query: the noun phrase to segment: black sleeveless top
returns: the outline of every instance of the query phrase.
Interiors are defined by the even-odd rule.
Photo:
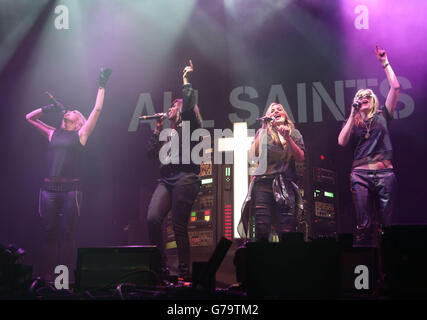
[[[71,180],[80,178],[79,167],[80,157],[83,147],[80,142],[78,132],[74,131],[69,131],[60,129],[56,129],[53,134],[48,149],[47,173],[46,177],[52,179]]]

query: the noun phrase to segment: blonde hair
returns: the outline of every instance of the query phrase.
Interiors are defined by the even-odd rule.
[[[294,123],[292,121],[286,111],[281,104],[275,102],[271,103],[267,110],[265,114],[265,116],[269,116],[271,112],[271,108],[274,106],[280,106],[283,110],[285,114],[285,120],[288,124],[291,129],[291,131],[296,128],[295,127]],[[270,135],[276,144],[281,144],[280,141],[277,131],[271,126],[269,124],[267,127],[267,131]]]
[[[71,111],[73,111],[75,112],[77,116],[77,120],[75,124],[75,128],[74,131],[79,131],[83,126],[86,122],[87,120],[80,111],[79,111],[75,109]],[[61,127],[62,129],[65,127],[65,123],[63,119],[62,121]]]
[[[372,99],[370,103],[370,107],[369,111],[367,115],[367,119],[371,118],[377,113],[379,105],[378,99],[374,92],[370,89],[359,89],[355,95],[354,100],[363,92],[366,91],[372,96]],[[355,115],[354,119],[355,123],[356,126],[360,126],[363,122],[363,121],[359,112]]]

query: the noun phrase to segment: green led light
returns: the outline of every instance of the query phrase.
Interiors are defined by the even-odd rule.
[[[191,216],[194,217],[196,216],[196,212],[194,210],[192,213],[191,211]]]
[[[231,174],[231,168],[230,167],[226,167],[225,170],[225,176],[230,176]]]
[[[324,195],[326,197],[334,198],[334,193],[330,192],[326,192],[325,190]]]

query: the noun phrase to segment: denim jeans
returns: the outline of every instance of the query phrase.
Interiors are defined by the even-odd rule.
[[[58,264],[66,265],[70,271],[70,277],[72,274],[71,270],[74,266],[75,245],[74,240],[74,232],[76,219],[80,212],[80,208],[82,200],[82,192],[77,190],[65,192],[54,192],[41,189],[39,197],[39,213],[42,219],[44,230],[44,263],[43,270],[46,280],[51,281],[54,275],[54,269]]]
[[[264,238],[268,240],[271,229],[271,225],[275,226],[277,232],[280,238],[284,232],[295,232],[297,223],[296,216],[295,195],[291,186],[287,186],[287,191],[289,192],[290,200],[290,206],[281,206],[275,201],[272,186],[273,179],[261,179],[256,181],[253,188],[255,227],[255,239],[259,240]]]
[[[394,218],[393,211],[395,203],[397,188],[396,178],[392,169],[371,170],[359,169],[354,169],[351,173],[351,189],[356,212],[356,221],[355,246],[377,247],[379,238],[378,229],[379,226],[390,226]]]
[[[178,254],[179,268],[181,273],[188,273],[190,264],[190,247],[188,233],[187,229],[192,207],[200,188],[200,182],[189,184],[172,186],[159,182],[153,194],[148,208],[147,219],[150,242],[158,247],[161,253],[163,265],[166,268],[166,256],[164,250],[163,236],[161,227],[164,220],[170,210],[172,210],[172,220]]]

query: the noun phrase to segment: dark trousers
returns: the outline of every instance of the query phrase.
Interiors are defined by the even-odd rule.
[[[39,213],[42,219],[44,230],[44,264],[43,268],[44,276],[47,281],[52,281],[55,275],[54,270],[57,265],[66,265],[69,269],[70,280],[72,278],[75,258],[75,247],[74,234],[76,218],[80,213],[80,208],[82,200],[82,191],[56,192],[41,190],[39,197]]]
[[[356,217],[355,246],[374,247],[378,247],[379,232],[378,234],[379,226],[390,226],[394,218],[393,213],[395,202],[397,187],[396,178],[392,169],[372,170],[354,169],[351,173],[351,189],[356,212]]]
[[[163,236],[162,229],[162,224],[169,211],[172,210],[172,218],[173,226],[177,247],[180,273],[186,273],[189,271],[190,261],[190,247],[188,233],[187,229],[192,207],[200,188],[200,182],[189,184],[172,186],[159,182],[153,194],[148,208],[147,221],[150,241],[160,249],[164,267],[166,267],[166,256],[164,250]]]
[[[280,238],[284,232],[296,232],[296,224],[297,226],[296,216],[295,195],[291,186],[287,186],[287,189],[291,198],[291,206],[281,206],[275,201],[272,186],[273,179],[261,179],[256,181],[253,188],[255,226],[255,240],[265,239],[269,239],[269,235],[271,230],[271,225],[275,226],[277,232]],[[289,184],[289,181],[284,183]]]

